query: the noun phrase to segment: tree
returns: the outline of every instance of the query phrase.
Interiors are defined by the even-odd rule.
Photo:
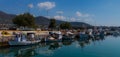
[[[71,24],[69,22],[65,22],[61,24],[60,23],[60,28],[63,29],[70,29],[71,28]]]
[[[36,27],[35,20],[34,16],[28,13],[25,13],[17,16],[12,20],[14,24],[16,24],[19,28],[21,26],[26,27],[35,28]]]
[[[54,19],[50,19],[49,28],[54,29],[56,28],[56,20]]]

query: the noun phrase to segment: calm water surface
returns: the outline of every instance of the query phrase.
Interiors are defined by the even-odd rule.
[[[69,41],[62,42],[46,43],[41,43],[36,45],[30,46],[14,47],[4,48],[0,48],[0,57],[120,57],[120,37],[106,36],[108,37],[106,37],[103,39],[101,39],[93,41],[92,40],[88,41],[77,41],[77,40],[73,42]]]

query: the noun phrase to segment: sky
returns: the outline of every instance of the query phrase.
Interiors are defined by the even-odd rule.
[[[88,23],[92,25],[96,25],[109,26],[120,26],[120,0],[0,0],[0,11],[3,11],[10,14],[17,14],[15,15],[21,14],[27,12],[29,12],[35,16],[44,16],[50,18],[54,18],[60,20],[70,21],[77,22],[84,22]]]

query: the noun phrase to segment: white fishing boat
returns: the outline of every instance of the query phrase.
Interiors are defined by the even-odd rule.
[[[40,40],[36,40],[38,41],[18,41],[20,42],[16,41],[9,41],[9,45],[11,46],[24,45],[30,45],[35,44],[40,42]]]
[[[25,35],[21,35],[23,34],[19,35],[21,34],[17,35],[16,35],[15,39],[8,42],[10,46],[14,46],[25,45],[30,45],[35,44],[41,42],[41,40],[34,40],[36,39],[32,40],[28,40],[27,36],[26,38]],[[28,35],[31,37],[29,38],[35,38],[33,33],[32,33]]]

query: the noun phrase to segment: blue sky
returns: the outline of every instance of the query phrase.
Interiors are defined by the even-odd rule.
[[[38,16],[42,15],[43,16],[48,16],[53,17],[57,19],[63,20],[70,21],[85,22],[93,25],[103,25],[116,26],[120,26],[120,0],[0,0],[0,10],[11,14],[20,14],[28,11],[32,14],[36,16]],[[47,15],[47,11],[45,10],[49,10]],[[45,3],[48,2],[49,4]],[[39,7],[38,5],[39,3]]]

